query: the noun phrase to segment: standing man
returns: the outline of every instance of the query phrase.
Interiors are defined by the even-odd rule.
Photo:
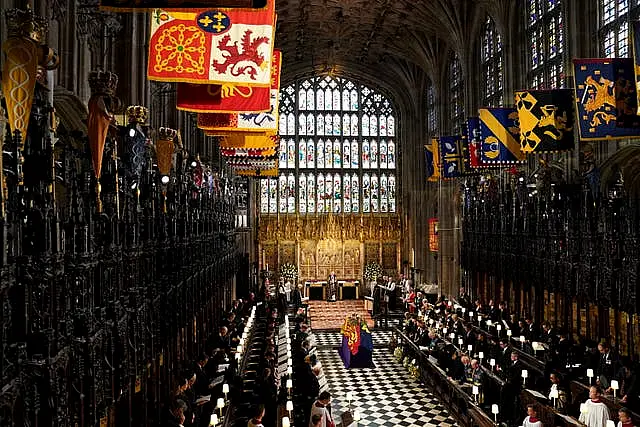
[[[387,301],[388,309],[394,311],[396,310],[396,298],[397,300],[396,291],[396,284],[392,280],[390,275],[387,279],[386,287],[387,291]],[[409,289],[408,287],[407,292],[411,292],[410,281],[406,280],[409,284]]]
[[[580,422],[584,423],[588,427],[606,427],[607,422],[610,418],[607,406],[600,400],[601,393],[600,388],[596,386],[591,386],[589,393],[589,398],[585,403],[581,405],[581,413],[579,419]]]
[[[327,294],[328,301],[331,301],[335,302],[336,300],[337,286],[337,279],[335,274],[336,273],[332,271],[328,279],[328,296]]]
[[[313,420],[314,415],[319,415],[322,417],[320,423],[320,427],[335,427],[335,424],[331,415],[330,409],[331,397],[330,393],[324,390],[319,396],[317,400],[313,403],[311,411],[311,418],[309,424],[310,427],[314,427]]]

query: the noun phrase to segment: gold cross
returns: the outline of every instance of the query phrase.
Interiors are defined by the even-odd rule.
[[[202,24],[203,24],[204,27],[209,27],[207,26],[213,22],[209,16],[206,16],[198,21]]]

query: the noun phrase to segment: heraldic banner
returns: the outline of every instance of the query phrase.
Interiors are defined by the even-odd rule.
[[[271,88],[279,89],[281,57],[281,51],[274,50],[271,69],[271,87],[261,87],[241,85],[234,83],[227,83],[220,85],[177,83],[177,109],[182,110],[203,113],[225,113],[248,112],[265,112],[271,109],[270,100]]]
[[[636,20],[633,23],[633,44],[634,66],[635,81],[637,104],[637,114],[640,115],[640,21]]]
[[[469,117],[467,121],[468,149],[469,163],[470,168],[474,169],[495,166],[490,163],[482,162],[481,154],[482,146],[480,123],[479,117]]]
[[[519,128],[517,123],[518,115],[515,108],[486,108],[484,109],[479,109],[480,127],[482,143],[481,156],[482,162],[492,163],[498,165],[516,163],[524,160],[525,156],[520,147],[519,136]]]
[[[269,111],[263,112],[239,113],[228,114],[224,113],[199,113],[197,125],[201,130],[212,131],[218,135],[224,135],[236,132],[270,132],[275,133],[278,129],[278,105],[279,91],[276,89],[271,89],[270,98],[270,103],[271,107]]]
[[[439,139],[440,155],[440,159],[442,167],[442,174],[443,178],[455,178],[463,175],[466,169],[464,148],[462,136],[456,135],[454,136],[441,136]]]
[[[234,83],[270,87],[275,15],[274,0],[269,0],[266,9],[202,9],[172,10],[156,9],[151,14],[151,35],[149,43],[148,76],[149,80],[217,84]]]
[[[211,7],[212,0],[101,0],[100,5],[102,9],[119,12],[131,12],[148,10],[152,10],[156,8],[200,8]],[[264,8],[266,5],[266,0],[214,0],[216,7],[235,8]]]
[[[515,92],[515,102],[518,113],[520,132],[520,142],[522,151],[526,153],[533,152],[553,152],[573,149],[574,143],[574,135],[573,94],[570,89],[561,89],[559,90],[528,90]]]
[[[429,251],[434,252],[438,252],[439,248],[438,233],[438,218],[434,217],[428,219],[429,241]]]
[[[440,167],[441,169],[438,142],[438,138],[432,138],[430,145],[425,145],[425,168],[427,171],[427,181],[432,182],[437,182],[441,176]]]
[[[575,97],[579,129],[579,136],[581,140],[620,139],[640,135],[640,124],[636,115],[637,105],[633,67],[633,60],[625,58],[614,58],[610,59],[574,59]]]

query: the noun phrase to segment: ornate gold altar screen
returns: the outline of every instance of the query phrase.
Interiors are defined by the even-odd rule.
[[[326,279],[333,270],[339,279],[351,279],[362,280],[364,266],[367,262],[375,261],[381,264],[386,273],[395,275],[400,268],[400,230],[398,215],[370,216],[320,214],[310,215],[262,215],[260,219],[259,234],[260,268],[264,270],[268,264],[270,271],[279,272],[279,265],[290,263],[298,266],[300,284],[306,280]]]

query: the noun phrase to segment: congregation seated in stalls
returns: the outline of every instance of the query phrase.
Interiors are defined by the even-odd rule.
[[[400,332],[413,345],[404,345],[405,349],[419,354],[421,363],[434,365],[446,375],[447,380],[458,385],[468,400],[479,406],[490,416],[494,404],[498,405],[501,419],[509,425],[525,425],[523,413],[534,412],[536,416],[528,415],[529,425],[578,425],[582,422],[590,427],[607,426],[584,415],[585,399],[589,395],[589,402],[602,403],[610,415],[610,419],[626,426],[639,418],[631,409],[640,407],[637,367],[627,358],[620,357],[607,342],[590,343],[583,339],[576,341],[562,329],[543,321],[541,327],[530,317],[520,318],[509,311],[506,302],[491,302],[486,306],[478,299],[471,305],[464,293],[457,303],[441,298],[433,305],[423,300],[416,313],[407,312]],[[463,307],[459,301],[467,301]],[[595,390],[599,394],[592,399]]]

